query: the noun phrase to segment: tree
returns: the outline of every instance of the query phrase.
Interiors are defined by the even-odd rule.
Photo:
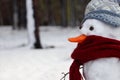
[[[48,15],[47,13],[49,22],[50,25],[54,25],[55,23],[53,13],[52,8],[52,4],[51,0],[46,0],[47,7],[47,11]]]
[[[0,25],[3,25],[3,18],[2,20],[1,10],[0,12]]]
[[[38,8],[39,10],[38,6],[39,7],[37,3],[38,3],[38,0],[33,0],[33,5],[34,15],[35,25],[35,29],[34,33],[36,41],[34,44],[35,48],[42,48],[42,46],[40,42],[39,31],[39,26],[40,16],[38,16],[39,12]]]
[[[17,4],[17,0],[13,0],[13,12],[14,10],[13,15],[13,29],[17,29],[18,27],[18,9]]]
[[[39,34],[39,30],[38,19],[36,15],[37,13],[37,0],[26,0],[27,12],[27,26],[29,35],[30,47],[38,48],[42,48],[40,41]],[[34,16],[33,17],[33,15],[34,15]]]
[[[1,1],[0,3],[0,24],[3,25],[2,13],[1,9],[2,7]]]
[[[62,17],[61,21],[62,23],[60,24],[64,27],[68,26],[67,25],[67,1],[65,0],[60,0],[61,8]]]
[[[12,25],[12,19],[11,21],[12,17],[12,6],[11,2],[13,1],[10,0],[0,0],[0,20],[2,25]]]
[[[17,7],[18,5],[18,25],[19,27],[18,26],[19,29],[24,28],[26,28],[26,0],[18,0]]]
[[[75,9],[75,0],[70,0],[71,10],[71,22],[70,22],[72,27],[74,27],[76,25],[75,12],[76,12]]]

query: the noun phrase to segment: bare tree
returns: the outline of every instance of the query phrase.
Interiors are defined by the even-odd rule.
[[[40,16],[38,16],[39,13],[38,8],[39,10],[38,6],[39,7],[37,3],[38,3],[38,0],[33,0],[33,7],[34,13],[35,25],[35,29],[34,33],[36,41],[34,45],[36,49],[37,48],[42,48],[42,46],[40,42],[42,41],[40,41],[39,30],[39,26]]]
[[[61,24],[63,27],[67,27],[67,1],[65,0],[60,0],[61,7],[61,11],[62,15]]]
[[[71,8],[70,6],[71,10],[71,21],[70,22],[72,27],[74,27],[76,25],[75,12],[76,12],[75,9],[75,0],[70,0],[70,2]]]
[[[47,14],[49,22],[50,25],[54,25],[55,23],[54,17],[52,9],[52,4],[51,0],[46,0],[47,8],[47,13],[49,14]]]
[[[0,21],[2,25],[11,25],[12,23],[12,19],[11,21],[12,17],[12,11],[11,4],[12,6],[11,2],[13,1],[7,0],[0,0]]]
[[[1,14],[2,11],[1,10],[2,4],[1,6],[1,2],[0,0],[0,25],[3,25],[2,13]]]
[[[18,26],[19,29],[24,28],[26,28],[26,0],[18,0],[18,24],[19,28]]]
[[[13,12],[14,10],[13,17],[13,30],[18,28],[18,9],[17,4],[17,0],[13,0]]]
[[[29,35],[30,47],[38,48],[42,48],[40,41],[39,34],[39,28],[38,21],[39,21],[36,15],[37,15],[37,0],[26,0],[27,14],[27,23],[28,33]],[[34,16],[33,17],[33,15],[34,15]]]

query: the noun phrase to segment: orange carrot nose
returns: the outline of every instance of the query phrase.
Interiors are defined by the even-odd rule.
[[[75,37],[67,39],[71,42],[76,42],[81,43],[85,40],[87,36],[83,34],[82,35]]]

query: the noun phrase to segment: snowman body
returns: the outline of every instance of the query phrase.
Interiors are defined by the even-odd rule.
[[[83,74],[85,78],[85,80],[120,80],[120,59],[115,57],[110,57],[108,58],[102,58],[90,61],[89,61],[86,63],[84,63],[83,68]],[[84,34],[88,36],[93,35],[100,36],[112,39],[119,40],[120,40],[120,36],[119,38],[120,33],[120,29],[118,26],[117,28],[111,27],[111,26],[104,23],[95,19],[89,19],[85,21],[82,26],[80,32],[81,30],[81,34]]]
[[[83,69],[85,80],[120,80],[120,60],[117,58],[100,58],[102,59],[93,60],[95,61],[90,61],[84,64],[84,71]]]

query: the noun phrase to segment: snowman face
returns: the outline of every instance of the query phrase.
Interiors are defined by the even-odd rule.
[[[105,30],[102,23],[100,21],[93,19],[89,19],[87,20],[86,20],[80,28],[81,33],[89,36],[90,35],[102,35]]]
[[[112,27],[111,26],[104,23],[95,19],[89,19],[87,20],[86,20],[80,28],[80,32],[83,34],[88,35],[86,36],[92,35],[103,36],[104,37],[111,38],[115,37],[114,32],[112,32],[116,29]],[[114,29],[114,30],[113,31],[113,29]]]
[[[108,38],[118,40],[120,40],[120,27],[114,27],[110,25],[104,23],[98,20],[94,19],[88,19],[82,24],[84,25],[80,26],[80,30],[81,34],[79,36],[70,38],[68,40],[71,42],[77,42],[81,43],[85,40],[87,36],[94,35]]]

